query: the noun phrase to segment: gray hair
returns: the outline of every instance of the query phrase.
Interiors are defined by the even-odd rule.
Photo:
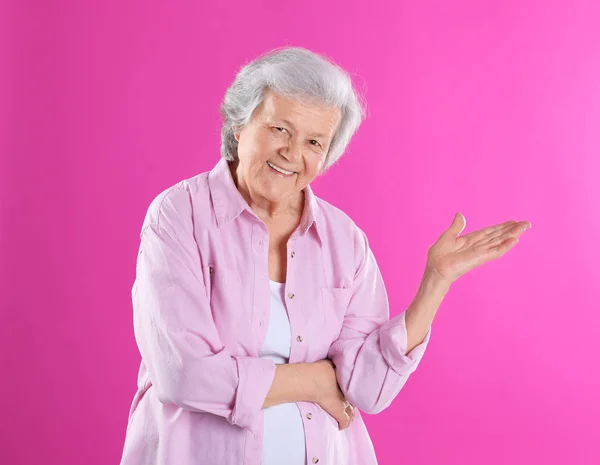
[[[221,156],[230,161],[236,161],[238,144],[233,131],[241,129],[250,122],[253,113],[263,100],[266,90],[270,89],[281,95],[308,103],[318,103],[341,110],[341,120],[332,140],[321,172],[325,171],[339,159],[346,149],[352,137],[366,117],[366,105],[354,88],[349,74],[343,69],[332,61],[307,49],[300,47],[280,47],[265,53],[241,68],[232,84],[227,90],[220,108],[223,124],[221,131]]]

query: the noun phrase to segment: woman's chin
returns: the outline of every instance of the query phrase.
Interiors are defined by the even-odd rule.
[[[272,202],[279,202],[284,199],[292,197],[295,193],[295,189],[289,187],[278,185],[275,183],[265,183],[263,186],[262,193],[263,197],[267,199]]]

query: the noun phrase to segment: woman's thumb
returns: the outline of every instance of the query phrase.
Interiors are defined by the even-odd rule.
[[[448,231],[452,233],[452,235],[457,236],[463,231],[466,225],[466,219],[461,213],[457,212],[454,217],[453,221]]]

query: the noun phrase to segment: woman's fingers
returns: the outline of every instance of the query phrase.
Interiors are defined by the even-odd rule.
[[[481,246],[490,246],[493,244],[497,244],[499,240],[500,242],[504,240],[515,233],[518,229],[513,225],[506,227],[497,231],[482,239],[476,246],[480,247]]]
[[[350,418],[350,424],[354,420],[356,412],[356,408],[351,404],[350,405],[350,409],[351,413]]]
[[[508,229],[509,229],[518,223],[515,221],[509,221],[498,225],[482,229],[482,230],[475,231],[458,237],[459,240],[463,239],[463,244],[467,245],[480,245],[480,243],[488,240],[491,236],[499,234]]]
[[[526,221],[517,222],[517,221],[512,220],[495,226],[482,229],[482,230],[467,234],[461,237],[465,239],[473,245],[478,246],[489,242],[512,230],[514,227],[514,232],[520,232],[524,226],[530,227],[530,223]]]
[[[498,243],[498,239],[505,240],[510,237],[515,237],[516,235],[520,235],[523,231],[523,223],[519,223],[514,221],[509,224],[501,228],[497,229],[491,233],[481,238],[472,245],[475,247],[489,246],[493,243],[496,244]]]
[[[504,229],[509,228],[515,224],[517,224],[517,222],[513,220],[511,220],[506,222],[490,227],[482,229],[483,236],[488,236],[497,232]]]
[[[522,223],[516,223],[514,226],[508,227],[493,234],[489,236],[489,238],[480,245],[484,245],[492,247],[498,245],[504,241],[508,239],[518,237],[525,231],[524,227]]]
[[[489,259],[496,259],[502,256],[518,243],[518,238],[513,237],[511,238],[506,238],[500,243],[490,247],[487,252]]]
[[[344,417],[343,425],[344,426],[339,429],[342,430],[348,428],[350,424],[351,420],[350,416],[345,408],[343,412],[345,419]]]
[[[343,410],[343,414],[345,418],[342,426],[342,422],[338,422],[339,424],[339,429],[342,430],[348,428],[354,419],[355,417],[355,407],[347,401],[344,401],[342,405]]]

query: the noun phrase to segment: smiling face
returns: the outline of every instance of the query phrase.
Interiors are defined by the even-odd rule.
[[[239,189],[253,200],[264,199],[276,203],[297,198],[301,192],[319,173],[322,167],[331,142],[341,118],[340,109],[304,103],[267,90],[263,100],[256,109],[250,122],[240,131],[235,133],[238,144],[238,153],[239,163],[236,167],[236,175]]]

